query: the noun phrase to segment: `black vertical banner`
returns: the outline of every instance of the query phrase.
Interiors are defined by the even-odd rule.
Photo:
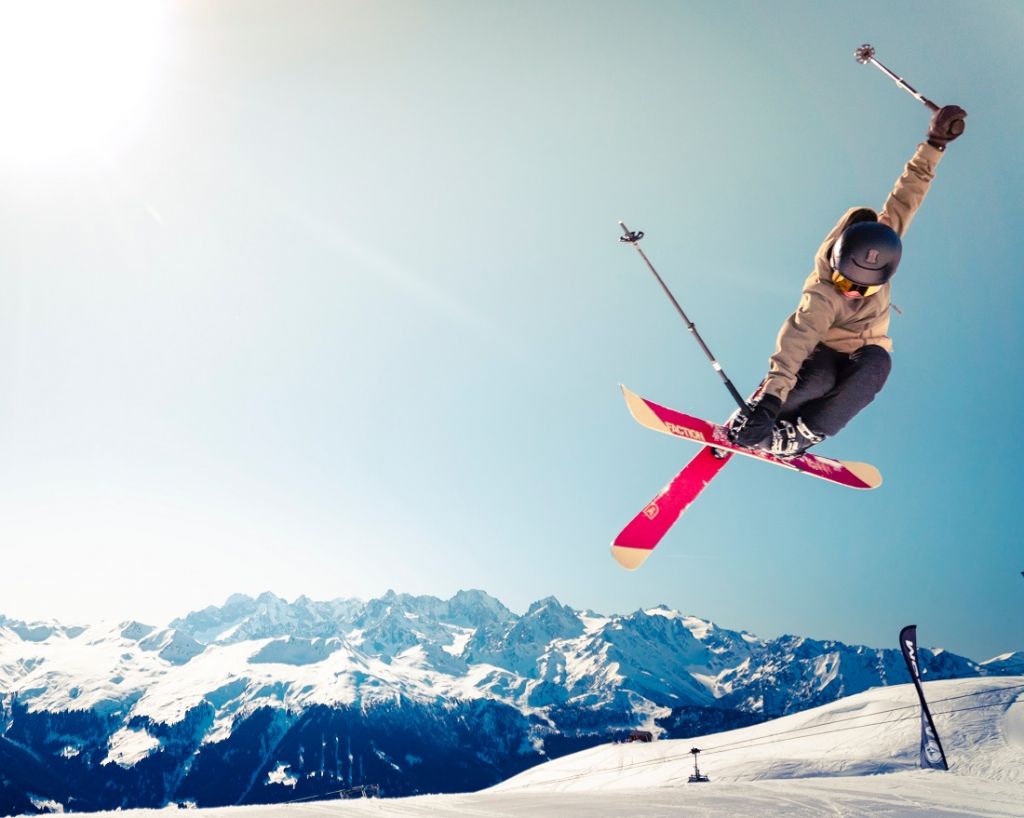
[[[922,768],[948,770],[948,764],[923,692],[918,663],[916,625],[909,625],[901,630],[899,638],[902,652],[919,697],[921,708],[922,730],[920,752],[920,764]]]

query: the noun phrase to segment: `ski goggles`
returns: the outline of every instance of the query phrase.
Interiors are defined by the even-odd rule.
[[[870,286],[858,284],[845,277],[837,270],[833,268],[832,281],[839,291],[851,297],[867,297],[876,293],[881,289],[882,285],[874,285]]]

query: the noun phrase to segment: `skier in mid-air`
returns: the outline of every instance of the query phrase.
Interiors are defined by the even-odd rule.
[[[798,307],[782,326],[762,389],[746,411],[733,418],[730,434],[735,443],[783,457],[795,457],[828,437],[834,436],[877,395],[887,380],[891,367],[892,342],[888,335],[891,303],[891,279],[901,259],[901,238],[924,199],[946,146],[962,133],[965,110],[952,104],[934,112],[925,141],[920,144],[879,212],[863,206],[849,209],[818,248],[813,273],[806,279]]]

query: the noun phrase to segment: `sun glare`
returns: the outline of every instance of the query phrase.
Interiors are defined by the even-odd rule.
[[[0,163],[22,165],[59,160],[84,151],[114,151],[138,130],[148,105],[162,51],[166,0],[0,0],[0,111]]]

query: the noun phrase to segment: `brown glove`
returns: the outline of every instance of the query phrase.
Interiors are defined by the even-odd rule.
[[[961,135],[964,131],[967,112],[957,105],[947,105],[935,112],[930,123],[927,134],[927,143],[943,152],[947,144]]]

